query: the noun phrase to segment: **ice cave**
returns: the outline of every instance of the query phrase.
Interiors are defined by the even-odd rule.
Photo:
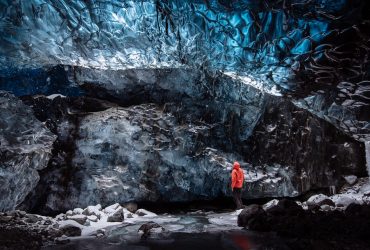
[[[370,249],[370,1],[366,0],[0,0],[0,250],[64,250],[69,249],[190,250],[309,249]]]

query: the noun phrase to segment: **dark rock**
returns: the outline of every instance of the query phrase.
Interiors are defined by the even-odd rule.
[[[342,175],[349,175],[366,176],[365,146],[363,142],[359,142],[353,138],[325,120],[314,115],[308,111],[298,107],[291,102],[285,99],[277,97],[271,97],[267,101],[263,114],[256,127],[252,135],[246,143],[249,150],[246,151],[247,158],[251,163],[280,164],[286,166],[292,166],[294,175],[291,180],[299,193],[303,193],[312,189],[334,186],[339,186],[342,180]]]
[[[353,216],[364,216],[363,219],[365,220],[370,219],[370,206],[368,205],[362,205],[354,203],[350,203],[346,208],[345,211],[344,211],[346,215],[350,217]]]
[[[0,211],[5,211],[12,210],[23,201],[28,193],[32,191],[39,181],[39,175],[38,171],[46,167],[51,155],[52,146],[56,137],[35,117],[31,108],[27,106],[20,100],[11,94],[0,90],[0,169],[1,173],[0,184]]]
[[[100,211],[102,210],[102,206],[99,204],[95,206],[89,206],[83,210],[82,214],[84,215],[91,216],[89,215],[94,215],[98,217],[99,219],[100,217]]]
[[[146,223],[140,226],[140,229],[139,227],[138,232],[142,231],[143,233],[142,238],[146,238],[150,236],[151,233],[158,232],[156,233],[165,231],[165,229],[163,227],[156,223],[151,221],[151,222]]]
[[[37,216],[38,215],[31,214],[27,214],[26,217],[26,221],[29,223],[35,223],[42,220],[43,219]]]
[[[136,203],[131,202],[129,203],[124,204],[123,208],[124,206],[129,212],[134,213],[137,211],[138,207]]]
[[[74,236],[81,236],[81,231],[82,233],[81,227],[77,226],[73,224],[69,223],[70,224],[66,224],[60,227],[59,229],[62,233],[63,234],[67,236],[73,237]]]
[[[259,216],[265,214],[265,212],[261,206],[254,204],[252,205],[250,205],[243,209],[239,215],[238,216],[237,224],[241,227],[247,227],[250,223],[250,221]]]
[[[286,199],[283,199],[279,201],[276,206],[273,206],[267,209],[266,210],[267,213],[275,215],[284,214],[294,215],[298,215],[302,213],[303,212],[303,208],[296,203],[295,201]]]
[[[59,237],[55,239],[55,242],[58,244],[66,244],[70,242],[70,238],[69,240],[65,235],[65,237],[61,236],[63,237]]]
[[[124,221],[124,216],[122,208],[119,208],[111,214],[108,215],[108,217],[107,221],[110,222],[120,222]]]
[[[85,215],[73,215],[71,216],[67,216],[67,219],[73,220],[82,225],[84,225],[87,220],[87,216]]]
[[[11,216],[0,216],[0,223],[7,223],[13,219],[13,217]]]
[[[5,227],[0,224],[0,249],[9,250],[13,249],[16,250],[40,250],[42,243],[42,236],[36,232],[34,232],[30,229],[11,226]]]

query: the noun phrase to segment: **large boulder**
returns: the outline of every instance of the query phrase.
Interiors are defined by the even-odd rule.
[[[67,216],[67,219],[75,221],[82,225],[84,225],[87,220],[87,216],[86,215],[78,214],[77,215]]]
[[[296,203],[295,201],[287,199],[281,199],[277,204],[266,209],[266,211],[268,214],[277,215],[282,214],[293,215],[295,216],[300,214],[303,212],[303,208]]]
[[[114,211],[109,214],[108,215],[107,221],[110,222],[122,222],[124,220],[124,216],[123,209],[122,207],[119,207]]]
[[[83,226],[77,222],[73,220],[68,220],[60,222],[59,223],[59,229],[64,235],[73,237],[74,236],[81,236]]]
[[[265,212],[261,206],[254,204],[252,205],[250,205],[243,209],[241,212],[238,216],[237,222],[238,226],[243,227],[247,227],[251,222],[251,221],[257,217],[262,216],[266,213]]]
[[[92,205],[87,207],[83,210],[82,214],[87,215],[89,216],[94,215],[99,217],[102,209],[102,207],[99,203],[98,205],[92,206]]]
[[[37,184],[39,180],[39,175],[38,171],[47,167],[51,154],[53,143],[56,138],[49,130],[46,126],[36,119],[31,108],[27,106],[20,100],[13,95],[4,91],[0,91],[0,211],[9,210],[13,209],[24,200],[27,195]]]
[[[138,233],[142,233],[142,238],[146,238],[150,236],[152,234],[156,234],[161,233],[165,231],[165,228],[164,228],[157,223],[150,221],[140,226],[139,230],[138,228]]]
[[[331,207],[335,206],[335,203],[327,196],[323,194],[317,194],[319,195],[314,195],[309,198],[306,203],[307,203],[308,208],[310,209],[315,207],[318,206],[320,207],[324,205],[333,206]]]

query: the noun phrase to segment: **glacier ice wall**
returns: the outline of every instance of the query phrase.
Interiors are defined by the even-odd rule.
[[[315,116],[327,121],[356,139],[370,141],[370,90],[369,39],[370,21],[369,0],[243,0],[239,1],[213,0],[143,0],[139,1],[115,0],[86,0],[82,1],[62,0],[0,0],[0,89],[11,91],[16,95],[61,93],[69,96],[79,95],[82,87],[86,95],[118,103],[114,98],[123,93],[125,88],[138,95],[131,98],[144,103],[148,101],[143,93],[151,92],[151,86],[176,88],[176,80],[166,82],[162,74],[144,81],[135,72],[149,73],[153,70],[181,70],[200,73],[195,82],[190,74],[174,75],[174,80],[184,76],[184,82],[193,87],[201,86],[209,90],[204,93],[204,97],[217,100],[216,96],[211,95],[217,79],[228,79],[220,94],[224,97],[238,90],[236,82],[250,86],[258,82],[265,95],[272,85],[289,104],[284,112],[308,111]],[[306,134],[306,119],[282,119],[267,115],[261,119],[260,127],[256,130],[254,119],[251,126],[244,127],[237,123],[236,128],[244,129],[245,140],[253,130],[264,134],[267,141],[282,147],[278,141],[297,127],[302,139]],[[236,93],[236,99],[246,97],[253,99],[253,91],[247,90]],[[312,139],[306,139],[302,145],[316,145]],[[256,148],[262,151],[261,156],[269,152],[257,143]],[[265,126],[268,131],[275,127],[280,130],[265,134]],[[54,133],[60,121],[50,126]],[[297,160],[289,158],[294,164],[301,165]],[[321,131],[322,125],[311,135]],[[162,92],[157,91],[158,97],[163,97]],[[314,138],[319,141],[326,136]],[[68,133],[77,129],[73,126]],[[71,160],[68,155],[66,165]],[[188,85],[179,85],[182,89]],[[127,87],[122,83],[130,83]],[[266,120],[270,124],[262,124]]]
[[[47,167],[50,158],[52,154],[52,147],[55,140],[56,136],[48,130],[46,126],[39,121],[32,113],[31,108],[22,103],[22,101],[7,92],[0,91],[0,211],[7,211],[15,208],[37,184],[40,178],[38,171]]]

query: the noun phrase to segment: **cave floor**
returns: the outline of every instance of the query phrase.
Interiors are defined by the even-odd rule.
[[[245,230],[233,230],[231,231],[222,231],[210,233],[171,233],[165,236],[159,238],[135,239],[127,240],[124,235],[118,236],[113,239],[108,237],[103,239],[91,238],[79,238],[71,241],[64,245],[48,246],[41,248],[45,250],[89,249],[94,250],[102,249],[113,250],[123,249],[132,250],[167,250],[173,249],[180,250],[184,249],[197,250],[204,250],[208,249],[219,250],[233,249],[237,250],[258,249],[291,249],[285,244],[283,240],[269,233],[258,233]]]
[[[362,242],[355,239],[352,240],[334,236],[330,238],[312,238],[308,237],[298,238],[280,237],[276,232],[258,232],[245,229],[237,226],[237,219],[238,215],[241,210],[221,213],[198,211],[179,214],[160,214],[156,216],[145,216],[125,219],[124,223],[109,224],[108,226],[103,224],[93,224],[82,231],[82,236],[76,237],[68,237],[68,240],[61,244],[46,245],[41,248],[44,250],[68,250],[72,249],[81,250],[96,250],[100,249],[115,250],[121,249],[134,250],[162,250],[173,249],[180,250],[184,249],[197,250],[227,250],[231,249],[240,250],[265,249],[273,250],[288,249],[370,249],[366,242]],[[144,234],[141,230],[142,226],[154,223],[159,227],[150,230],[150,234]],[[105,233],[100,236],[95,233],[103,228]]]
[[[249,231],[237,226],[237,215],[239,211],[224,213],[204,212],[199,211],[195,212],[182,214],[164,214],[153,217],[138,217],[124,220],[125,222],[112,226],[104,227],[105,235],[101,237],[89,236],[100,227],[105,225],[93,225],[83,230],[81,237],[69,237],[69,242],[65,244],[44,246],[42,249],[46,250],[79,249],[108,249],[112,250],[119,249],[190,249],[194,250],[199,249],[251,249],[289,249],[284,244],[282,240],[270,233],[260,233]],[[153,222],[163,227],[163,229],[155,230],[148,235],[144,235],[139,229],[142,225]]]

